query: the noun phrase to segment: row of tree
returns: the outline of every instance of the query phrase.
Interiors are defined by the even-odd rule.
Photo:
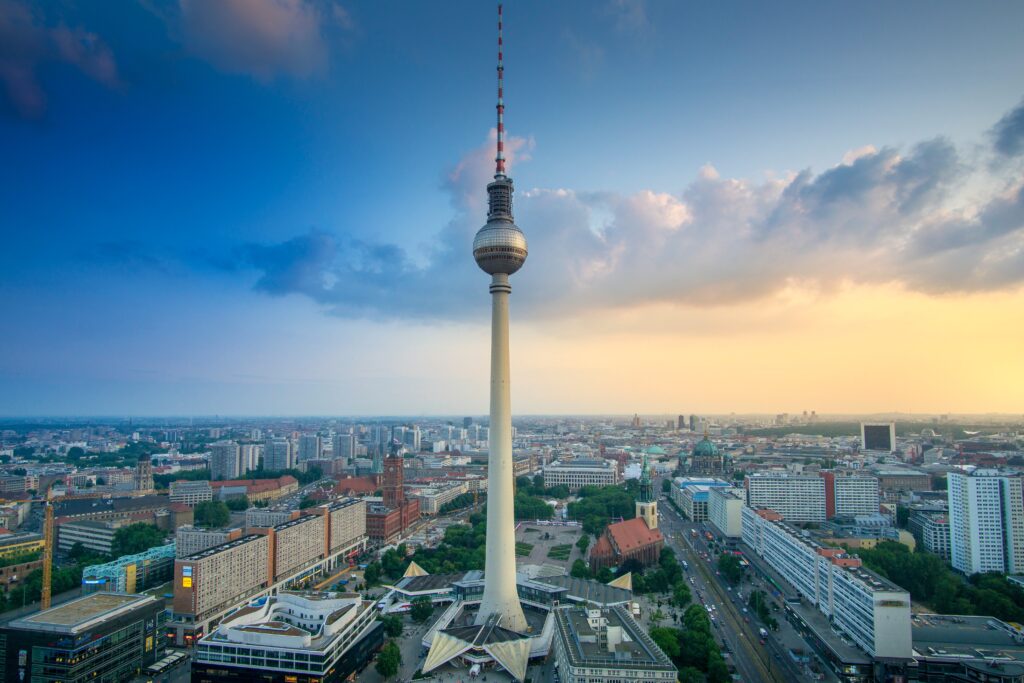
[[[545,487],[544,482],[543,475],[535,475],[532,479],[526,476],[521,476],[516,479],[516,493],[521,492],[532,496],[550,498],[563,499],[568,498],[570,494],[569,489],[566,485],[560,485],[552,487]]]
[[[636,480],[629,480],[626,486],[584,486],[577,492],[578,500],[568,504],[567,510],[569,518],[581,522],[585,532],[598,537],[610,522],[620,519],[629,519],[635,517]]]
[[[996,573],[974,575],[967,580],[954,573],[940,557],[924,551],[912,552],[903,544],[888,541],[879,544],[873,549],[858,549],[858,554],[866,566],[907,590],[913,599],[922,602],[941,614],[985,615],[1012,622],[1024,622],[1024,590],[1008,581],[1003,575]]]
[[[732,679],[712,633],[709,619],[704,607],[695,604],[686,609],[682,619],[682,628],[656,627],[651,629],[650,634],[655,643],[671,658],[678,669],[678,680],[683,683],[699,683],[705,680],[709,683],[725,683]]]

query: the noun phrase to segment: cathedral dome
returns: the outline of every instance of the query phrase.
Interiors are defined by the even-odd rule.
[[[696,457],[716,457],[719,455],[717,447],[706,437],[697,443],[693,450],[692,456]]]

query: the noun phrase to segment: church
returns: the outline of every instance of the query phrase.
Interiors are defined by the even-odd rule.
[[[657,504],[645,454],[641,472],[639,496],[636,503],[636,514],[635,518],[609,525],[592,547],[590,553],[590,569],[596,571],[605,567],[612,568],[617,567],[630,560],[634,560],[645,567],[658,562],[664,542],[664,537],[658,527]]]

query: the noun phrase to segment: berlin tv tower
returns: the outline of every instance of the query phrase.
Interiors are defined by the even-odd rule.
[[[487,531],[484,592],[476,623],[483,625],[492,614],[500,615],[502,627],[521,633],[526,631],[527,625],[517,592],[516,581],[514,530],[514,487],[512,453],[509,346],[509,276],[519,270],[527,258],[527,241],[521,230],[515,225],[512,213],[513,181],[505,175],[504,135],[502,7],[498,4],[498,56],[497,141],[496,172],[493,181],[487,185],[489,207],[487,224],[477,232],[473,244],[473,255],[479,267],[491,276],[492,315],[490,414],[488,476]]]

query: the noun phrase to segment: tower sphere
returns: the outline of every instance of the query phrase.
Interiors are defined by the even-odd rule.
[[[511,275],[520,269],[527,257],[527,240],[523,233],[513,222],[503,219],[492,219],[477,232],[473,244],[473,255],[479,267],[489,275],[500,274]]]

